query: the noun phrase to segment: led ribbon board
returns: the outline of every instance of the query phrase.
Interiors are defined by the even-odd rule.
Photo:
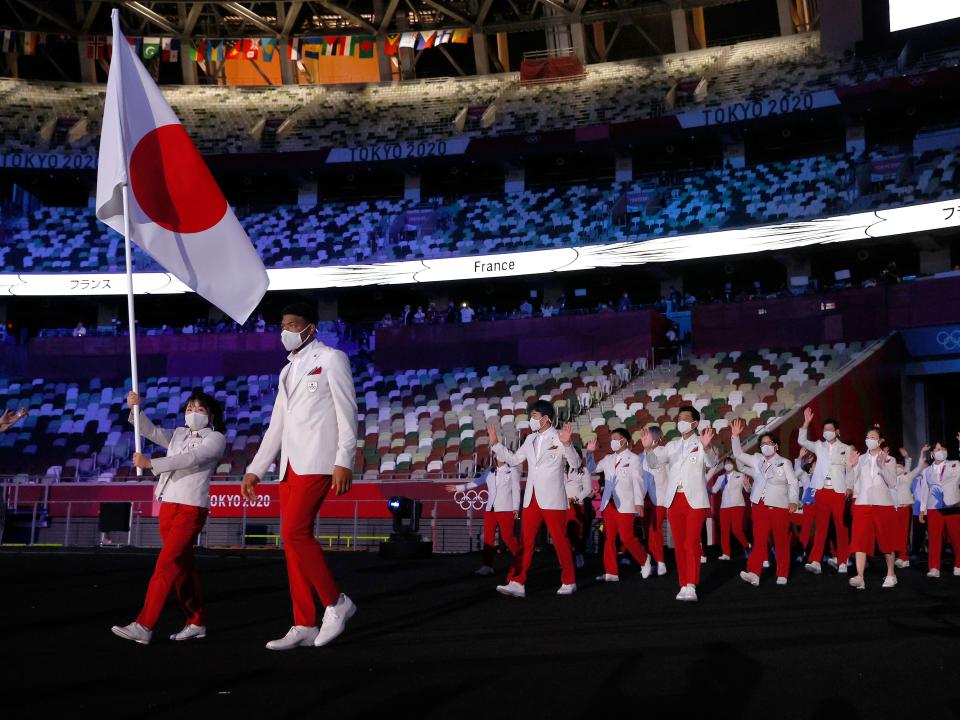
[[[420,283],[532,275],[553,272],[578,271],[747,254],[900,235],[923,231],[960,227],[960,198],[939,202],[825,218],[662,238],[479,256],[453,257],[361,265],[269,269],[270,290],[314,289]],[[0,275],[0,294],[23,296],[93,296],[126,294],[125,274],[60,273],[56,274],[23,273]],[[134,273],[135,294],[165,294],[190,292],[187,287],[166,272]]]

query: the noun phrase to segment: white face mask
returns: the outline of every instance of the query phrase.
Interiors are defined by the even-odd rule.
[[[284,347],[288,352],[292,352],[298,348],[303,344],[304,340],[302,336],[302,332],[296,332],[285,330],[281,331],[281,341]]]
[[[866,438],[865,443],[868,450],[873,450],[879,448],[879,440],[872,438]]]
[[[936,462],[942,462],[946,460],[947,456],[947,451],[943,450],[937,450],[933,452],[933,457]]]
[[[208,414],[196,412],[187,412],[185,415],[186,426],[192,431],[198,431],[206,427],[209,422]]]
[[[617,452],[621,449],[622,445],[622,441],[616,438],[612,438],[610,442],[610,447],[613,452]]]
[[[730,463],[724,464],[724,468],[727,473],[733,472],[734,470],[734,465]]]
[[[537,419],[530,419],[529,422],[530,429],[534,432],[539,432],[541,428],[541,424],[542,418]]]
[[[761,452],[765,457],[770,457],[774,455],[776,451],[775,445],[765,444],[760,446]]]
[[[835,440],[837,435],[835,431],[825,430],[824,429],[823,434],[823,439],[829,442]]]
[[[686,420],[682,420],[677,423],[677,429],[682,435],[686,435],[688,433],[692,430],[692,423]]]

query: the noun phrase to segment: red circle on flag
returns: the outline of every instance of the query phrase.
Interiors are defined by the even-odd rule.
[[[227,202],[205,163],[181,125],[171,124],[159,127],[146,134],[137,144],[130,157],[130,179],[133,192],[139,205],[151,220],[165,229],[180,233],[196,233],[209,229],[223,218],[227,209]]]

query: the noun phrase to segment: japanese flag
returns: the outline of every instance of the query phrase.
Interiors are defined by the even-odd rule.
[[[96,204],[96,217],[123,235],[124,231],[123,185],[128,184],[131,240],[173,275],[239,323],[245,322],[265,294],[269,283],[263,263],[188,135],[133,49],[120,32],[118,10],[112,10],[114,52],[110,64],[100,143]]]

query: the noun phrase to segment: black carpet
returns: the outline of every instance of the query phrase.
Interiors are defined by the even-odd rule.
[[[595,585],[596,566],[579,572],[580,591],[572,597],[554,596],[560,577],[552,553],[537,555],[525,600],[500,597],[493,590],[503,577],[474,578],[477,556],[442,557],[408,564],[383,561],[372,554],[332,553],[331,566],[360,609],[345,634],[332,646],[275,653],[263,649],[264,641],[283,635],[291,623],[284,564],[276,552],[203,553],[198,560],[208,606],[210,636],[184,645],[164,639],[183,625],[179,609],[170,604],[149,647],[126,642],[110,634],[110,625],[131,622],[138,611],[155,555],[146,551],[0,552],[0,635],[4,652],[3,717],[40,717],[69,712],[76,717],[292,717],[548,718],[617,716],[653,718],[943,718],[960,717],[960,578],[927,579],[922,568],[901,569],[899,587],[882,591],[879,563],[868,573],[866,592],[853,591],[834,571],[811,577],[796,565],[789,586],[777,587],[769,576],[755,589],[736,578],[743,561],[706,564],[697,605],[677,603],[675,574],[643,581],[635,569],[625,569],[620,585]]]

